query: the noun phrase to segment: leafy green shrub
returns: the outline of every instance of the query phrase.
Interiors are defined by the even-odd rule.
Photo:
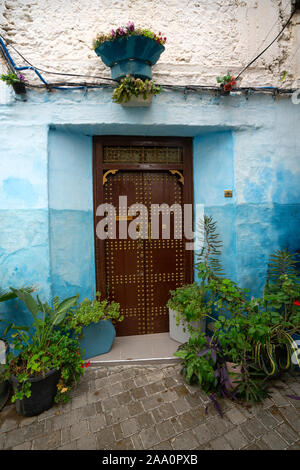
[[[73,330],[77,334],[81,333],[83,327],[86,327],[92,323],[97,323],[101,320],[109,320],[121,321],[125,318],[120,313],[120,305],[116,302],[110,302],[106,299],[101,300],[101,295],[98,291],[94,300],[84,299],[78,306],[78,304],[68,312],[65,323],[65,328],[68,330]]]

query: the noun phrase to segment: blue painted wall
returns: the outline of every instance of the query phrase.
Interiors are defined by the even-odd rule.
[[[293,105],[290,99],[275,101],[272,97],[250,96],[247,100],[244,96],[213,97],[206,95],[190,94],[185,98],[181,92],[166,92],[156,97],[151,108],[124,108],[111,102],[111,90],[95,90],[85,94],[81,91],[47,92],[28,91],[26,103],[18,98],[9,104],[0,106],[0,288],[33,284],[38,285],[42,298],[63,297],[79,292],[83,296],[91,296],[95,289],[92,202],[92,135],[194,136],[194,201],[205,206],[205,213],[215,218],[224,246],[222,258],[227,275],[249,288],[253,294],[260,294],[265,280],[266,264],[270,252],[278,248],[287,248],[292,251],[300,250],[299,224],[300,220],[300,144],[298,134],[300,119],[300,106]],[[0,305],[0,311],[10,318],[30,319],[16,302]],[[233,189],[233,198],[224,198],[225,189]]]

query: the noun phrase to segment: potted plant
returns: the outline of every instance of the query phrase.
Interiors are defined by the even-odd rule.
[[[115,328],[112,321],[122,321],[124,317],[120,315],[120,307],[119,303],[109,301],[105,299],[101,300],[101,294],[97,291],[96,296],[93,300],[85,299],[78,305],[70,310],[66,318],[66,328],[74,332],[75,336],[80,340],[80,346],[84,359],[88,359],[95,356],[109,352],[113,344],[116,333]]]
[[[7,335],[11,328],[11,323],[2,319],[0,319],[1,324],[6,322],[7,326],[1,335],[3,338],[0,338],[0,411],[6,403],[10,392],[10,384],[8,380],[1,379],[3,377],[5,370],[5,365],[7,362],[7,355],[9,350],[9,346],[8,341],[3,339]],[[12,292],[8,292],[0,289],[0,303],[8,301],[16,298],[17,296]],[[35,289],[32,286],[27,288],[21,288],[26,292],[31,292]]]
[[[188,341],[192,332],[196,330],[200,332],[205,331],[205,318],[207,315],[207,310],[203,311],[203,303],[198,283],[192,283],[194,284],[185,285],[176,289],[175,291],[171,291],[171,297],[166,305],[169,309],[169,327],[170,337],[177,342],[184,343]]]
[[[159,94],[162,90],[160,86],[156,85],[154,81],[146,79],[145,81],[139,78],[135,78],[130,76],[126,76],[125,78],[121,79],[120,85],[114,90],[113,95],[113,100],[115,103],[122,104],[122,106],[150,106],[152,102],[153,96]]]
[[[234,77],[231,74],[229,70],[226,75],[219,77],[216,78],[217,82],[220,83],[221,90],[221,94],[224,95],[229,95],[232,88],[236,85],[236,81]]]
[[[26,93],[26,89],[25,85],[27,82],[24,76],[21,74],[18,75],[12,72],[9,73],[5,75],[1,75],[0,79],[6,83],[7,85],[11,85],[13,88],[16,94],[24,94]]]
[[[83,371],[84,363],[80,355],[79,342],[70,336],[67,331],[60,328],[69,309],[76,304],[77,297],[72,297],[60,302],[58,298],[54,298],[52,307],[47,303],[42,303],[37,295],[36,300],[27,292],[11,288],[16,297],[23,301],[31,313],[33,318],[32,326],[18,326],[12,323],[14,351],[19,355],[9,353],[7,363],[5,367],[5,378],[10,380],[13,386],[14,392],[12,400],[16,405],[16,409],[19,414],[26,416],[32,416],[37,415],[50,408],[55,401],[68,401],[71,385],[79,379]]]
[[[169,314],[170,337],[180,342],[184,342],[188,340],[191,332],[197,329],[200,331],[205,331],[205,319],[209,318],[213,321],[215,320],[213,316],[214,290],[209,282],[217,281],[222,275],[223,271],[218,258],[221,253],[219,249],[222,245],[218,238],[219,236],[216,232],[216,224],[211,217],[205,215],[202,221],[199,222],[198,227],[199,236],[203,241],[203,245],[197,256],[197,262],[195,266],[198,273],[199,280],[199,284],[195,283],[181,287],[176,290],[171,292],[171,297],[168,302]]]
[[[161,54],[165,49],[164,45],[167,39],[159,33],[158,35],[147,29],[136,28],[132,22],[129,22],[126,27],[119,27],[107,34],[99,34],[94,42],[94,49],[96,54],[100,56],[105,65],[111,67],[111,75],[114,80],[119,80],[127,75],[133,76],[137,78],[148,79],[152,79],[152,71],[151,67],[157,62]]]

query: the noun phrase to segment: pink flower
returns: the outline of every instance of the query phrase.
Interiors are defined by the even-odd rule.
[[[300,301],[296,301],[295,300],[294,305],[299,306],[300,306]]]

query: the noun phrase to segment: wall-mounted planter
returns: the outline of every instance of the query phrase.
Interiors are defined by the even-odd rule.
[[[96,54],[101,58],[105,65],[109,66],[111,69],[111,75],[114,80],[120,80],[127,75],[130,75],[144,80],[152,78],[152,67],[158,60],[161,54],[165,49],[164,45],[159,44],[153,39],[140,35],[135,36],[121,37],[111,41],[107,41],[103,43],[95,49]]]
[[[153,95],[149,95],[145,100],[142,95],[137,96],[137,97],[133,95],[128,102],[125,102],[121,103],[123,107],[147,107],[151,106],[153,99]]]
[[[91,323],[88,327],[83,327],[82,332],[82,336],[80,336],[80,348],[85,351],[83,358],[85,359],[89,359],[98,355],[104,354],[109,352],[111,348],[115,338],[116,332],[111,320],[101,320],[97,323]]]
[[[12,86],[16,94],[26,94],[26,88],[24,83],[22,82],[16,82],[12,84]]]

